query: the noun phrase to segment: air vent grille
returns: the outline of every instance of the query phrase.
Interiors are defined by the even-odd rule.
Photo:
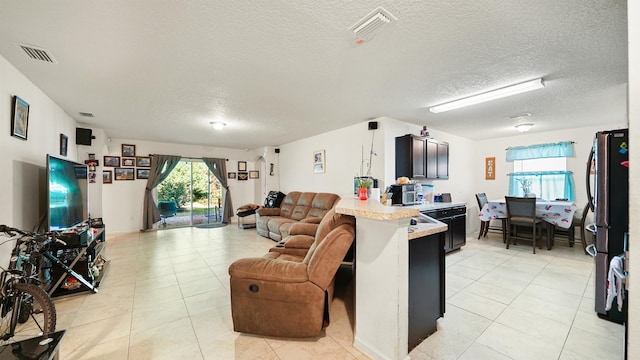
[[[56,64],[58,63],[53,56],[50,51],[45,49],[23,44],[17,44],[24,52],[28,57],[35,60],[47,62]]]
[[[79,115],[85,117],[93,118],[95,116],[91,113],[85,112],[79,112]]]
[[[396,17],[391,14],[382,7],[378,7],[373,11],[348,29],[356,35],[356,37],[364,41],[369,41],[386,25],[396,20]]]

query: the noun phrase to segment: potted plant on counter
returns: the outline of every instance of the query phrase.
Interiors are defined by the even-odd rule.
[[[368,193],[369,189],[373,184],[373,179],[369,177],[356,177],[356,179],[357,193],[360,200],[367,200],[368,198]]]

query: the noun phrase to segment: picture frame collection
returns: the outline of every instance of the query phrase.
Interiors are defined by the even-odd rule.
[[[247,170],[247,161],[237,161],[237,172],[227,172],[227,179],[235,179],[239,181],[245,181],[249,179],[260,179],[260,174],[259,170]]]
[[[130,144],[121,144],[121,156],[104,156],[104,166],[114,168],[111,170],[103,170],[103,184],[110,184],[114,181],[126,181],[139,179],[144,180],[149,178],[149,176],[151,165],[151,156],[137,156],[136,151],[136,145]]]

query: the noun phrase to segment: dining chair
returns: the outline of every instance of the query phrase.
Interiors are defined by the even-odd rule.
[[[488,232],[489,231],[493,231],[502,233],[503,237],[503,242],[506,242],[506,218],[501,219],[501,227],[491,226],[491,220],[485,221],[481,221],[481,227],[479,232],[478,239],[482,237],[486,237]],[[476,197],[479,209],[479,213],[483,208],[487,203],[488,201],[485,193],[477,193]]]
[[[507,212],[507,232],[506,247],[508,250],[512,239],[515,245],[518,239],[532,240],[533,246],[533,252],[535,255],[536,249],[536,242],[542,234],[542,232],[540,228],[543,221],[536,217],[536,198],[513,197],[505,196]],[[531,238],[519,235],[518,234],[518,227],[532,227],[532,236]]]
[[[580,238],[582,243],[583,249],[586,249],[586,237],[584,233],[584,228],[587,215],[590,209],[588,202],[581,211],[575,211],[570,227],[566,229],[553,226],[552,234],[550,239],[552,247],[557,238],[563,239],[567,240],[570,247],[574,246],[576,235],[576,227],[580,232]]]

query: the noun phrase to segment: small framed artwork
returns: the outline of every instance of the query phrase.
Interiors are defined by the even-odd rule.
[[[136,158],[127,158],[123,157],[122,160],[122,166],[125,167],[131,167],[135,166],[136,160]]]
[[[249,171],[249,178],[252,179],[258,179],[259,177],[259,171],[255,170],[253,171]]]
[[[134,168],[119,168],[119,167],[114,169],[114,176],[115,180],[134,180],[135,178]]]
[[[238,161],[238,171],[247,171],[247,165],[246,161]]]
[[[120,157],[116,156],[104,156],[104,166],[111,167],[120,167]]]
[[[325,150],[318,150],[313,153],[313,159],[314,173],[324,173],[326,169],[325,152]]]
[[[136,169],[136,179],[148,179],[149,177],[150,169]]]
[[[231,179],[236,179],[236,173],[234,172],[228,172],[228,178]]]
[[[13,96],[13,103],[11,129],[11,135],[27,141],[29,108],[29,104],[22,99],[17,96]]]
[[[95,160],[96,158],[94,153],[89,153],[88,155],[88,159],[91,160]]]
[[[91,172],[87,175],[89,175],[89,183],[96,183],[96,174],[95,172]]]
[[[66,135],[62,134],[60,134],[60,155],[65,156],[67,156],[67,152],[68,138]]]
[[[488,180],[495,180],[495,157],[487,157],[485,160],[485,179]]]
[[[240,170],[237,174],[237,179],[241,181],[243,181],[248,179],[248,173],[246,172],[240,172]]]
[[[90,172],[94,172],[96,171],[96,167],[99,166],[99,162],[100,161],[96,160],[88,159],[90,160],[85,160],[84,163],[87,164]]]
[[[113,180],[112,173],[112,171],[110,170],[104,170],[103,173],[103,184],[111,184]]]
[[[135,157],[136,155],[136,147],[135,145],[127,144],[122,144],[122,156],[125,157]]]
[[[136,166],[139,167],[150,167],[151,165],[151,157],[142,157],[138,156],[137,158],[136,156]]]

